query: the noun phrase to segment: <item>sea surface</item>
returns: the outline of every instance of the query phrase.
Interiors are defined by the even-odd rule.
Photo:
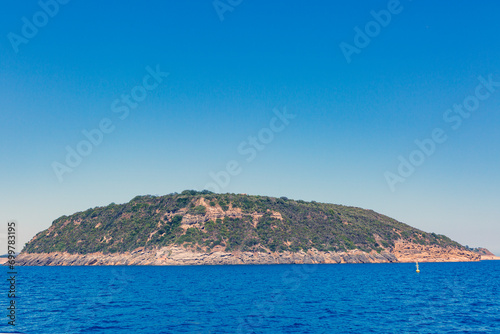
[[[2,266],[0,290],[1,316],[0,332],[51,333],[330,333],[500,333],[500,261],[485,261],[470,263],[420,263],[420,273],[416,273],[414,264],[278,265],[145,267],[17,267],[16,329],[7,325],[7,268]]]

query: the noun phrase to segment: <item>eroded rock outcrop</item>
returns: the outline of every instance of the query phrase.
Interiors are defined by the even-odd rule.
[[[357,250],[353,250],[346,252],[323,252],[313,249],[306,252],[302,251],[298,252],[227,252],[220,248],[208,253],[197,252],[178,246],[165,247],[152,250],[138,249],[132,252],[108,254],[94,253],[82,255],[57,252],[51,253],[40,253],[20,254],[16,260],[18,265],[37,266],[59,266],[122,265],[226,265],[249,264],[324,264],[357,263],[370,263],[421,262],[445,262],[476,261],[480,260],[480,255],[458,249],[450,249],[399,242],[392,252],[374,252],[368,253]]]
[[[481,260],[481,256],[474,252],[452,247],[441,247],[434,245],[423,245],[401,241],[397,241],[392,252],[397,258],[399,262],[452,262],[473,261],[477,261]]]

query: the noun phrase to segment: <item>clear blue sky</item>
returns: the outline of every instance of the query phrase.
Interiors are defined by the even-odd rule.
[[[443,119],[447,110],[476,94],[480,76],[500,83],[499,3],[466,1],[442,2],[401,0],[399,7],[389,1],[295,1],[289,2],[245,0],[222,13],[228,1],[220,0],[218,12],[212,1],[90,2],[73,0],[64,5],[45,7],[52,15],[45,14],[37,1],[4,1],[0,17],[0,221],[18,220],[20,242],[25,243],[59,216],[96,206],[126,202],[138,194],[165,194],[186,189],[203,189],[211,180],[210,173],[225,170],[228,161],[237,161],[239,170],[220,191],[277,196],[357,206],[372,209],[429,232],[445,234],[465,245],[483,246],[500,255],[500,130],[500,88],[490,87],[491,91],[459,126]],[[390,189],[385,172],[398,173],[399,155],[407,159],[417,147],[414,141],[429,138],[436,127],[442,129],[447,137],[414,172]],[[72,172],[63,173],[61,183],[53,169],[54,161],[66,165],[67,146],[74,149],[86,139],[82,131],[96,129],[106,118],[112,128]],[[369,45],[358,44],[357,52],[345,58],[340,45],[355,47],[355,27],[372,29]],[[148,65],[151,71],[169,72],[169,76],[160,76],[158,86],[147,91],[142,88]],[[389,24],[374,26],[372,13],[390,8],[393,12]],[[296,116],[285,124],[275,118],[275,109]],[[133,92],[139,100],[133,109],[120,99]],[[249,136],[257,136],[259,150],[250,146]],[[153,77],[146,77],[147,85],[156,85]],[[483,97],[489,91],[485,87],[478,88]],[[265,130],[273,122],[276,131]],[[29,26],[37,22],[36,33]]]

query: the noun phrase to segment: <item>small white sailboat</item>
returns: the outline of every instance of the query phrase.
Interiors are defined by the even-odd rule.
[[[420,273],[418,262],[417,260],[416,262],[416,272],[419,273]]]

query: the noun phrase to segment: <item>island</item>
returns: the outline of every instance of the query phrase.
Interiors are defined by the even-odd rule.
[[[443,235],[425,232],[374,211],[355,207],[264,196],[257,196],[242,194],[217,194],[207,191],[186,190],[181,193],[174,193],[163,196],[137,196],[127,203],[93,208],[56,219],[48,229],[37,234],[24,248],[16,260],[17,265],[38,266],[142,265],[219,265],[252,264],[306,264],[440,262],[481,261],[481,254],[458,243]],[[487,250],[482,249],[483,254],[487,254]]]

